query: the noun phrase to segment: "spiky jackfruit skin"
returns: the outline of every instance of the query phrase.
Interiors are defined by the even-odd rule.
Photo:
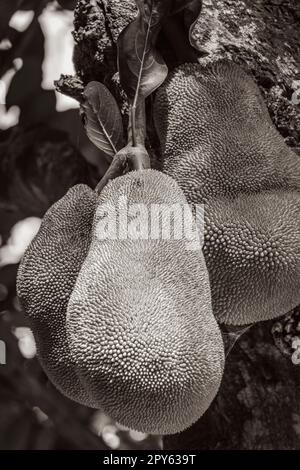
[[[30,321],[36,342],[39,359],[46,373],[57,388],[64,394],[74,400],[88,405],[92,405],[88,395],[78,378],[76,368],[71,356],[67,339],[66,324],[66,314],[68,302],[80,269],[89,249],[91,237],[91,229],[97,198],[96,193],[85,185],[77,185],[70,189],[67,194],[50,208],[45,215],[38,233],[26,251],[19,268],[17,279],[17,292],[23,307]]]
[[[273,125],[259,90],[253,80],[240,67],[226,61],[203,67],[198,64],[187,64],[175,70],[158,92],[155,105],[155,122],[163,152],[163,171],[175,179],[183,190],[190,203],[205,204],[206,222],[204,253],[211,280],[213,311],[219,321],[237,325],[270,319],[285,314],[300,303],[300,159],[286,144]]]
[[[219,329],[212,313],[209,280],[200,243],[197,249],[187,250],[186,240],[100,239],[99,225],[104,221],[100,210],[103,204],[113,209],[119,206],[120,197],[127,198],[129,204],[145,204],[148,209],[151,204],[187,204],[184,195],[174,180],[154,169],[130,173],[111,181],[100,194],[93,224],[91,245],[78,277],[68,305],[66,328],[72,359],[84,387],[88,390],[94,406],[102,408],[116,420],[126,426],[149,433],[168,434],[179,432],[193,423],[204,413],[217,393],[222,376],[224,357],[223,345]]]
[[[39,358],[48,376],[60,391],[71,399],[92,407],[103,408],[117,420],[133,428],[154,433],[176,433],[196,421],[208,407],[218,390],[222,375],[224,359],[223,344],[219,330],[212,314],[208,276],[201,250],[189,251],[183,240],[134,241],[126,240],[98,240],[97,235],[100,213],[101,204],[117,205],[120,196],[127,196],[130,203],[163,204],[186,203],[183,193],[172,179],[161,173],[149,170],[128,175],[111,182],[104,190],[98,200],[95,192],[84,185],[75,186],[47,212],[37,235],[25,253],[18,272],[17,289],[21,302],[29,318],[37,344]]]

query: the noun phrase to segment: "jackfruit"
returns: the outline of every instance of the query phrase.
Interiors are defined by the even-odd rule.
[[[174,71],[157,93],[154,112],[156,128],[161,142],[163,157],[162,170],[177,181],[190,204],[205,204],[205,243],[203,249],[211,281],[213,311],[219,322],[240,325],[273,318],[285,314],[300,303],[300,158],[285,143],[273,124],[257,85],[240,67],[227,61],[221,61],[204,67],[198,64],[185,64]]]
[[[224,349],[220,331],[212,313],[209,279],[200,244],[190,246],[190,237],[171,237],[137,235],[129,222],[129,236],[110,233],[104,237],[100,228],[106,221],[105,210],[118,216],[115,228],[124,229],[119,203],[128,201],[129,219],[134,224],[135,216],[131,208],[151,209],[143,220],[143,231],[150,221],[149,230],[153,229],[151,211],[159,209],[158,223],[162,224],[173,205],[186,206],[186,200],[177,183],[168,176],[154,170],[144,170],[130,173],[108,183],[99,196],[87,186],[80,185],[73,188],[47,212],[39,232],[27,250],[19,269],[17,284],[18,295],[30,321],[37,344],[38,356],[48,376],[61,392],[74,400],[92,407],[103,409],[117,421],[139,431],[162,434],[179,432],[193,423],[205,412],[218,391],[224,366]]]
[[[61,392],[70,398],[83,404],[92,405],[88,394],[80,383],[74,362],[72,360],[67,339],[66,324],[66,312],[68,302],[81,266],[87,254],[91,238],[91,227],[96,205],[97,195],[87,185],[76,185],[68,191],[66,195],[52,206],[45,215],[38,233],[27,249],[19,267],[17,279],[17,293],[24,309],[29,319],[37,346],[38,357],[45,371],[52,382]]]
[[[212,314],[209,281],[200,243],[197,249],[187,249],[185,238],[148,239],[131,237],[130,223],[128,239],[99,237],[99,227],[103,222],[103,214],[100,209],[104,206],[113,211],[119,206],[120,198],[126,198],[131,209],[136,204],[145,204],[144,208],[162,206],[161,221],[164,212],[175,204],[186,205],[186,199],[174,180],[155,169],[131,172],[110,182],[101,193],[93,222],[92,239],[89,251],[80,271],[68,305],[66,326],[71,355],[82,383],[94,401],[94,406],[101,407],[113,418],[124,425],[144,432],[166,434],[179,432],[197,420],[209,406],[219,387],[223,371],[224,353],[220,331]],[[143,223],[147,225],[148,212]],[[149,226],[153,229],[152,217]]]

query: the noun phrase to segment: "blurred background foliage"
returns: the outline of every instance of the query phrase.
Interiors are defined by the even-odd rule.
[[[74,0],[1,0],[0,5],[0,339],[6,346],[6,364],[0,364],[0,449],[157,449],[162,445],[159,438],[135,432],[120,426],[102,412],[77,405],[57,392],[48,380],[37,360],[34,340],[16,296],[15,283],[18,263],[28,244],[38,230],[42,216],[50,205],[64,194],[69,187],[79,182],[84,182],[93,185],[106,170],[106,163],[99,159],[97,150],[85,135],[79,116],[77,102],[56,92],[53,82],[61,73],[73,74],[72,56],[73,46],[72,36]]]

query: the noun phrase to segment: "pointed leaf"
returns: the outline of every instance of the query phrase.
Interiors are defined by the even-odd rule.
[[[118,64],[121,82],[123,87],[126,92],[131,103],[136,105],[139,100],[148,96],[163,83],[168,73],[168,69],[163,59],[155,47],[155,41],[160,30],[162,21],[169,11],[170,0],[136,0],[139,11],[138,17],[134,21],[128,25],[118,38]]]
[[[198,49],[198,46],[193,36],[193,32],[198,19],[201,13],[202,9],[202,0],[191,0],[187,5],[184,13],[184,17],[185,27],[188,29],[189,33],[189,40],[192,46],[196,49]]]
[[[108,89],[103,84],[93,81],[86,86],[83,94],[84,98],[84,103],[80,106],[84,114],[84,123],[87,135],[97,148],[98,147],[106,156],[113,157],[123,146],[123,127],[121,115],[117,104],[114,98]]]
[[[193,30],[202,10],[202,0],[172,0],[172,6],[169,12],[170,16],[178,13],[183,12],[184,23],[185,27],[189,32],[189,39],[191,44],[194,48],[199,49],[193,38]]]

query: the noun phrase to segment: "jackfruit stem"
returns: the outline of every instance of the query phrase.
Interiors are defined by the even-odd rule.
[[[150,160],[149,155],[144,145],[138,144],[135,148],[129,144],[118,152],[114,157],[110,166],[107,171],[97,185],[95,190],[99,195],[108,182],[123,174],[127,164],[131,170],[139,171],[150,168]]]
[[[104,187],[112,180],[119,176],[121,176],[127,164],[132,171],[139,171],[151,168],[149,155],[145,147],[146,127],[146,121],[145,100],[141,99],[135,104],[131,106],[129,113],[128,138],[128,145],[116,153],[107,171],[97,185],[95,190],[99,195]]]
[[[145,146],[146,128],[146,119],[145,104],[145,100],[143,99],[138,102],[139,103],[134,103],[130,108],[129,114],[128,137],[128,143],[134,147],[136,147],[140,145]]]
[[[108,169],[95,188],[95,190],[99,195],[103,189],[109,182],[122,174],[126,166],[128,153],[127,152],[126,147],[122,149],[121,149],[114,157]]]
[[[145,147],[146,129],[146,120],[145,99],[140,99],[138,102],[133,104],[130,109],[129,114],[128,137],[128,149],[131,149],[128,153],[128,162],[131,170],[135,170],[137,171],[150,168],[150,160],[149,155]]]
[[[144,145],[138,145],[135,147],[131,147],[128,154],[128,162],[130,169],[134,171],[138,171],[148,169],[152,168],[151,167],[149,155]]]

